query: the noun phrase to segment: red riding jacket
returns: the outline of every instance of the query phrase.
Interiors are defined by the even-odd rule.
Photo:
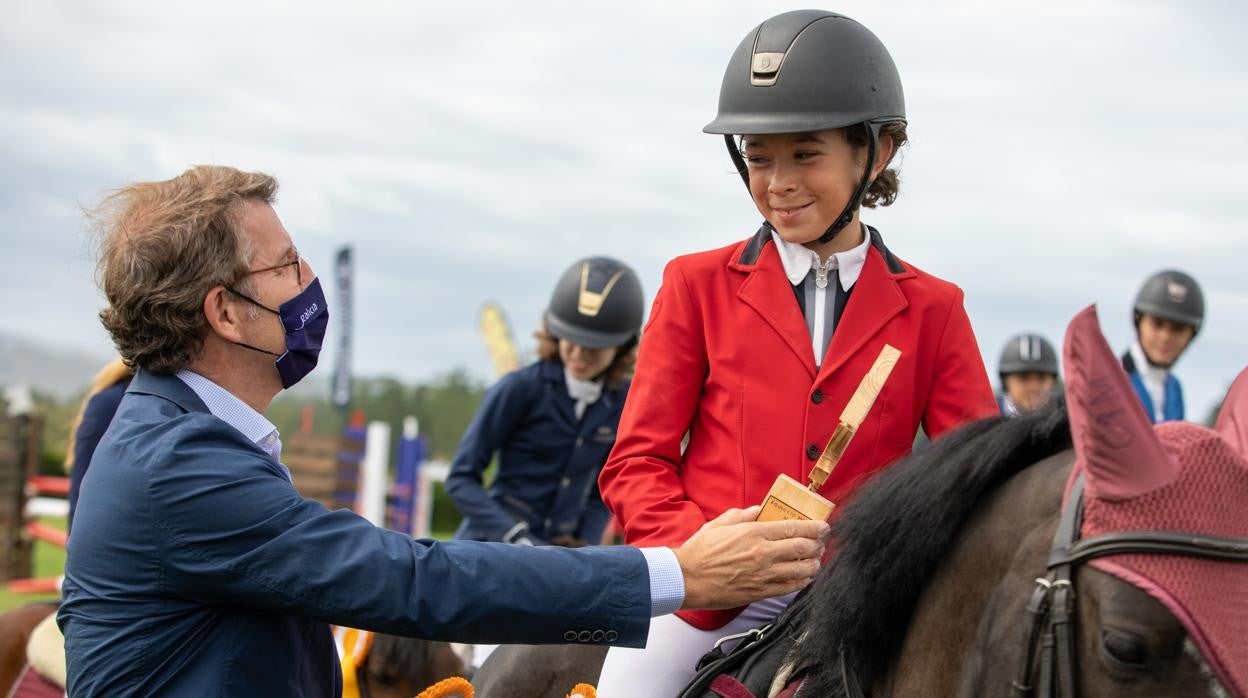
[[[618,430],[618,440],[598,480],[603,498],[623,526],[629,545],[678,545],[725,509],[760,504],[780,472],[803,482],[839,422],[840,414],[886,342],[902,352],[888,381],[820,494],[839,504],[871,474],[909,453],[920,425],[933,438],[965,422],[998,414],[990,383],[957,287],[900,261],[889,252],[873,228],[869,253],[821,367],[817,371],[807,326],[767,228],[748,240],[715,250],[679,257],[668,264],[643,335],[636,372]],[[683,619],[701,629],[718,629],[736,616],[740,610],[680,613]]]

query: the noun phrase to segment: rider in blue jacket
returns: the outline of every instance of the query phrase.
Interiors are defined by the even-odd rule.
[[[1133,308],[1133,321],[1137,335],[1136,340],[1122,356],[1122,363],[1149,419],[1155,423],[1185,419],[1184,402],[1180,383],[1170,370],[1202,327],[1205,311],[1203,293],[1193,277],[1181,271],[1165,270],[1150,276],[1138,293]]]
[[[503,377],[487,394],[482,407],[463,436],[446,482],[447,491],[465,518],[455,538],[536,545],[553,544],[574,547],[599,544],[609,517],[596,486],[599,472],[613,445],[628,386],[643,313],[643,295],[636,273],[625,264],[607,257],[592,257],[576,262],[560,277],[538,333],[539,361]],[[497,453],[498,471],[488,489],[484,485],[484,473]]]

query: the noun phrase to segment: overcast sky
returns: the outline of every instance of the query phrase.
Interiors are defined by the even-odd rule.
[[[724,66],[735,45],[760,20],[798,6],[771,2],[215,3],[3,2],[0,42],[0,288],[5,299],[0,331],[107,356],[111,347],[95,316],[101,304],[81,213],[109,189],[132,181],[170,178],[194,163],[216,163],[269,172],[282,181],[278,211],[303,253],[328,278],[334,249],[350,243],[357,257],[356,372],[422,379],[460,366],[485,379],[491,369],[474,321],[484,300],[500,301],[525,346],[559,272],[581,255],[609,253],[633,264],[652,298],[667,259],[749,237],[760,220],[716,137],[700,133],[714,115]],[[1247,216],[1248,6],[1241,2],[875,2],[826,5],[865,23],[890,47],[905,85],[912,144],[902,161],[903,191],[893,208],[865,213],[899,257],[960,285],[990,371],[1007,336],[1030,329],[1059,342],[1069,319],[1083,306],[1097,302],[1107,335],[1118,351],[1131,339],[1130,304],[1144,277],[1164,267],[1184,268],[1205,287],[1208,325],[1178,366],[1192,417],[1201,419],[1248,360]]]

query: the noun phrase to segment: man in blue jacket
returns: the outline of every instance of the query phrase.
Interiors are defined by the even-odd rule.
[[[751,523],[753,511],[732,511],[707,525],[680,549],[599,548],[578,550],[419,540],[377,528],[349,511],[332,511],[298,496],[280,459],[280,435],[261,414],[275,396],[314,368],[329,318],[319,282],[272,209],[277,183],[265,175],[212,166],[194,168],[169,181],[131,185],[114,194],[100,211],[104,225],[99,274],[108,305],[100,316],[122,356],[137,372],[85,475],[69,546],[59,623],[64,633],[71,696],[182,695],[335,696],[342,686],[329,623],[395,634],[476,642],[644,644],[650,617],[683,608],[730,607],[802,588],[815,573],[826,524],[810,522]]]

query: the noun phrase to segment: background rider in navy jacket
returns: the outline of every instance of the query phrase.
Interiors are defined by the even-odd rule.
[[[539,361],[504,376],[489,390],[480,409],[462,439],[445,486],[464,518],[455,538],[539,545],[549,543],[574,547],[600,543],[609,515],[598,491],[597,477],[611,450],[625,400],[643,313],[644,299],[638,278],[630,267],[606,256],[579,260],[564,272],[554,291],[537,334]],[[488,490],[483,485],[483,475],[497,453],[498,469]]]

